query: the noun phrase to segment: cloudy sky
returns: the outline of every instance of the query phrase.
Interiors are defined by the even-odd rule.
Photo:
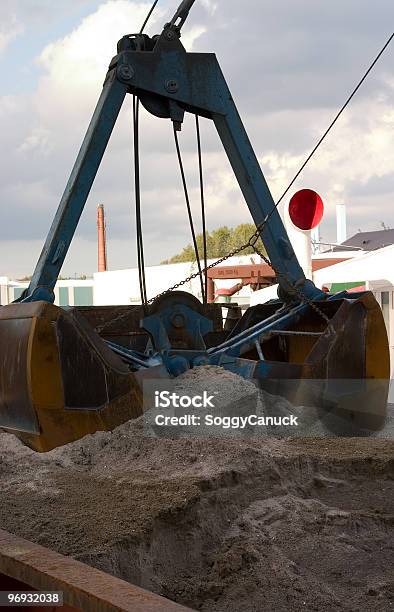
[[[19,276],[32,272],[101,89],[108,63],[115,53],[117,40],[124,34],[138,31],[151,3],[120,0],[0,0],[0,207],[0,275]],[[243,0],[197,0],[181,37],[188,50],[216,52],[274,196],[278,197],[391,32],[394,24],[394,4],[392,0]],[[289,194],[305,186],[319,190],[326,204],[326,215],[321,229],[323,240],[335,240],[334,215],[336,203],[347,203],[349,231],[380,229],[382,222],[394,227],[394,42]],[[63,274],[90,273],[96,270],[96,204],[104,202],[107,213],[109,264],[112,269],[134,266],[136,259],[132,180],[132,153],[131,100],[128,96],[63,269]],[[190,240],[170,122],[142,114],[141,143],[143,218],[147,262],[154,264],[178,251]],[[209,228],[248,222],[250,218],[212,125],[204,120],[202,128]],[[197,162],[192,118],[187,119],[180,137],[194,206],[198,216]],[[179,0],[160,0],[146,32],[156,34],[178,5]]]

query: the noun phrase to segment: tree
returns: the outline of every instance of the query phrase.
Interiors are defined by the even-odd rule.
[[[226,255],[234,249],[248,242],[256,228],[253,224],[242,224],[234,228],[224,226],[207,233],[206,239],[207,243],[207,255],[208,259],[213,259],[222,257]],[[184,247],[180,253],[167,260],[161,262],[162,264],[188,262],[196,260],[193,245],[190,243]],[[197,234],[196,239],[200,258],[202,259],[203,255],[203,234]],[[255,253],[252,247],[248,247],[239,254],[244,255]],[[257,248],[266,254],[265,249],[260,239],[256,243]]]

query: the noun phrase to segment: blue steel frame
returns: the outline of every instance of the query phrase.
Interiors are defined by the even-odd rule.
[[[277,273],[283,297],[290,293],[290,299],[295,300],[289,287],[294,284],[308,299],[325,299],[325,294],[306,278],[294,252],[253,149],[215,55],[187,53],[179,40],[179,33],[175,27],[166,27],[155,42],[153,51],[131,50],[133,40],[145,40],[140,37],[125,37],[122,41],[131,41],[112,59],[102,92],[47,238],[28,289],[21,301],[54,301],[54,288],[121,107],[127,93],[137,94],[146,108],[158,116],[171,118],[180,129],[185,110],[213,120],[257,228],[269,217],[269,221],[262,227],[260,235],[273,266]]]

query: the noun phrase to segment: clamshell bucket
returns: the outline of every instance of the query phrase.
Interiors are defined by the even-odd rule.
[[[69,313],[45,302],[8,305],[0,308],[0,427],[14,433],[25,443],[37,451],[46,451],[99,430],[110,430],[125,421],[140,414],[142,404],[140,387],[137,380],[120,358],[112,352],[77,311]]]
[[[318,311],[308,305],[285,327],[278,328],[278,318],[273,330],[269,324],[270,318],[281,310],[275,303],[259,305],[249,309],[233,331],[234,339],[245,327],[251,329],[261,320],[266,321],[265,331],[259,336],[260,350],[251,347],[242,351],[242,358],[257,360],[248,377],[257,379],[262,388],[272,394],[284,397],[297,406],[314,406],[318,408],[320,418],[325,419],[334,435],[367,435],[382,428],[385,424],[387,413],[387,402],[390,378],[390,360],[387,333],[381,309],[371,291],[358,294],[347,294],[343,297],[332,296],[326,301],[315,302]],[[327,415],[336,418],[326,419]],[[325,315],[327,322],[321,315]]]
[[[155,346],[155,335],[141,328],[143,322],[150,329],[156,316],[162,341],[167,320],[169,345],[177,345],[166,349],[168,359],[189,360],[189,368],[198,362],[215,364],[255,380],[263,390],[285,397],[295,405],[317,406],[321,419],[335,415],[333,435],[364,435],[381,429],[385,423],[390,368],[387,335],[381,310],[371,292],[316,303],[328,321],[324,320],[315,309],[307,306],[284,327],[280,325],[282,306],[279,302],[249,308],[230,333],[224,330],[219,317],[220,307],[216,305],[203,306],[195,299],[180,292],[151,307],[147,318],[140,320],[140,307],[98,307],[62,309],[44,302],[8,305],[0,309],[0,427],[14,433],[25,443],[37,451],[46,451],[100,430],[108,430],[143,413],[143,378],[170,378],[169,372],[163,364],[133,371],[107,344],[104,339],[144,351],[148,343]],[[198,347],[193,345],[195,336],[189,332],[196,318],[200,330],[202,317],[211,322],[206,335],[199,336]],[[261,328],[259,352],[251,340],[256,328]],[[182,312],[185,319],[183,328],[179,323]],[[276,315],[276,329],[269,323]],[[107,332],[97,333],[103,326]]]

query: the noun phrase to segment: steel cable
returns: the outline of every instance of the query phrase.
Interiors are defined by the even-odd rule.
[[[145,270],[142,226],[141,211],[141,197],[140,174],[139,134],[139,99],[134,95],[133,98],[133,115],[134,137],[134,170],[135,192],[136,227],[137,239],[137,254],[138,262],[139,282],[141,298],[142,303],[146,306],[147,300]]]
[[[360,80],[338,112],[328,127],[319,140],[293,178],[277,202],[273,210],[269,214],[266,219],[267,222],[270,217],[291,188],[299,176],[331,130],[363,83],[378,61],[394,37],[394,33],[392,33]]]
[[[207,248],[206,223],[206,217],[205,198],[204,189],[203,168],[202,159],[201,138],[199,120],[198,115],[195,115],[196,123],[197,151],[198,150],[199,175],[200,187],[201,209],[202,226],[203,244],[204,275],[204,283],[205,287],[204,298],[204,303],[207,303],[208,295],[207,296],[208,291]]]
[[[158,2],[158,0],[155,0],[149,11],[141,28],[139,33],[142,34],[153,12]]]
[[[173,124],[173,130],[176,149],[179,166],[184,192],[186,205],[194,250],[198,269],[198,273],[200,278],[202,297],[205,303],[205,294],[204,285],[201,266],[193,219],[190,203],[190,201],[184,169],[181,152],[180,149],[178,136],[175,124]]]

